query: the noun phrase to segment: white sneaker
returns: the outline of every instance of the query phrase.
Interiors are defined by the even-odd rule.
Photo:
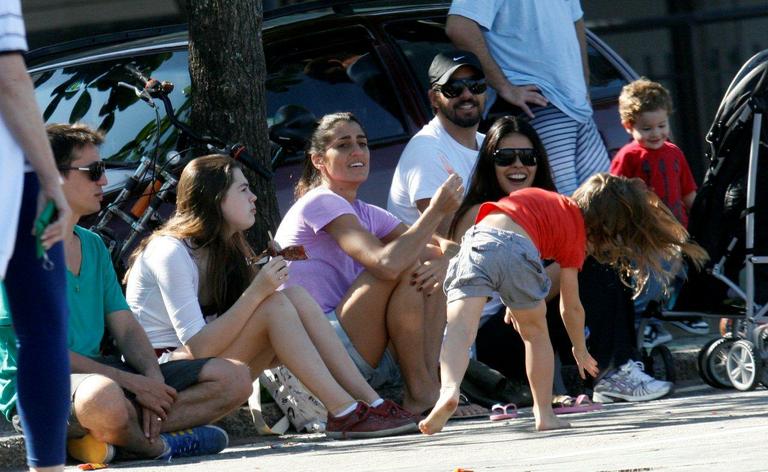
[[[595,386],[593,394],[593,401],[605,403],[610,403],[617,400],[630,401],[647,401],[657,399],[666,395],[671,391],[673,383],[654,379],[643,372],[643,363],[630,360],[616,371],[603,377]]]
[[[653,377],[644,372],[644,365],[642,362],[629,360],[625,365],[632,364],[630,367],[631,369],[629,375],[637,381],[645,383],[649,385],[652,390],[662,390],[667,389],[667,393],[672,390],[674,385],[672,382],[660,380]]]

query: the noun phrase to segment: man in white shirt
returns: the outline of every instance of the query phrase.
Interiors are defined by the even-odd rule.
[[[436,55],[429,69],[430,88],[428,95],[435,117],[420,130],[409,142],[403,152],[394,173],[386,208],[405,223],[411,225],[428,206],[431,198],[450,172],[454,172],[461,177],[466,184],[470,180],[484,135],[477,131],[484,110],[486,85],[480,62],[472,52],[454,50]],[[453,215],[445,218],[438,228],[437,233],[446,237]]]

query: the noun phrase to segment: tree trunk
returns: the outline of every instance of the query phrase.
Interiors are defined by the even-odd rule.
[[[265,82],[266,68],[261,37],[263,13],[261,0],[187,0],[187,9],[189,21],[189,66],[192,89],[192,108],[191,119],[193,128],[202,134],[214,136],[229,144],[242,143],[264,167],[270,168],[270,151],[267,128]],[[246,169],[246,174],[258,199],[258,215],[255,224],[248,233],[248,239],[257,252],[264,248],[267,240],[267,230],[274,230],[279,214],[274,185]]]

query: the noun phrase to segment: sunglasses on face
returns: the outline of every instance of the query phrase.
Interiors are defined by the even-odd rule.
[[[90,180],[95,182],[101,179],[105,172],[105,165],[103,161],[95,161],[85,167],[59,167],[58,170],[76,170],[80,171],[87,172]]]
[[[438,86],[437,89],[447,98],[455,98],[461,95],[466,87],[474,96],[486,92],[487,86],[485,79],[454,79],[443,85]]]
[[[493,152],[492,157],[496,165],[503,167],[514,164],[518,159],[525,166],[532,166],[537,165],[537,154],[535,150],[531,148],[500,148]]]

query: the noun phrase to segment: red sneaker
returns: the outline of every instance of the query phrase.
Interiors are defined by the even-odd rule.
[[[381,416],[386,416],[394,418],[407,419],[418,424],[421,418],[405,409],[395,402],[386,398],[378,407],[370,407],[373,414],[377,414]]]
[[[325,435],[334,439],[350,439],[384,437],[418,431],[418,425],[412,419],[400,418],[388,415],[383,415],[369,406],[362,402],[357,402],[356,409],[350,414],[340,417],[335,417],[328,413]]]

